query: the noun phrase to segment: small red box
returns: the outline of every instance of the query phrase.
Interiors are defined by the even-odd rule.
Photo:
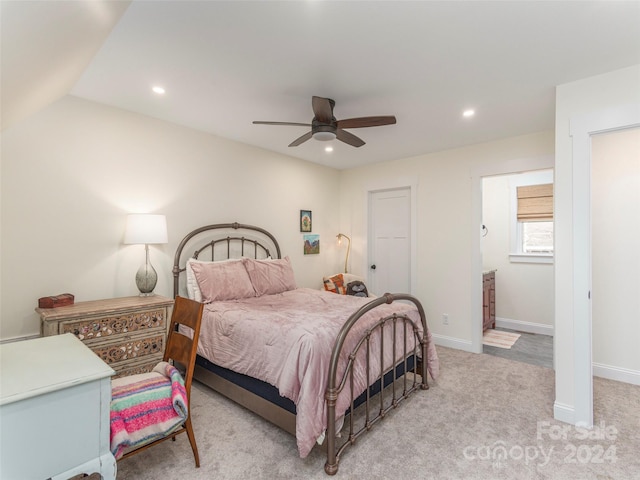
[[[74,304],[74,295],[68,293],[64,293],[56,296],[43,297],[38,300],[38,308],[53,308],[65,306]]]

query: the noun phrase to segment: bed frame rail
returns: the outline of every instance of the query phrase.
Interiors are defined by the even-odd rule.
[[[427,326],[423,307],[415,297],[405,294],[387,294],[366,304],[353,314],[341,329],[333,349],[328,374],[328,384],[325,396],[327,404],[327,460],[325,464],[325,472],[330,475],[337,473],[341,455],[348,446],[355,444],[356,440],[384,418],[389,411],[394,409],[412,393],[419,388],[423,390],[428,389],[427,374]],[[382,318],[366,332],[349,354],[345,371],[341,378],[337,378],[338,365],[347,335],[362,316],[376,307],[385,303],[390,304],[396,300],[405,300],[414,303],[420,315],[421,329],[408,316],[395,314]],[[357,354],[365,354],[367,380],[370,378],[372,355],[379,355],[381,368],[381,372],[371,385],[379,382],[380,387],[379,398],[379,410],[374,413],[369,388],[366,392],[365,407],[365,419],[362,427],[356,430],[354,419],[354,400],[353,369]],[[338,396],[346,386],[349,381],[350,398],[349,433],[346,440],[338,447],[337,443],[336,420],[336,405]],[[401,364],[403,364],[403,383],[401,392],[397,392],[397,362],[385,371],[383,367],[385,355],[385,328],[392,328],[391,345],[393,359],[398,359],[397,344],[401,334],[403,348]],[[385,407],[384,384],[385,375],[391,371],[393,378],[391,384],[391,400]],[[418,358],[418,349],[423,361],[414,361],[412,383],[408,387],[408,364],[407,359],[413,352],[414,358]],[[380,344],[377,352],[371,352],[371,338],[375,331],[379,331]],[[407,349],[408,330],[415,340],[412,352]],[[417,382],[418,374],[422,379]]]

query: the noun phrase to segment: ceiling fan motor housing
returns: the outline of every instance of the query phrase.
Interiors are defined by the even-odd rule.
[[[332,120],[332,124],[328,124],[322,123],[314,119],[312,122],[312,134],[314,139],[321,141],[328,141],[332,140],[336,138],[336,131],[337,129],[335,116]]]

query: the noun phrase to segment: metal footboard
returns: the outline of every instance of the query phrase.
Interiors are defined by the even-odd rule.
[[[327,460],[325,464],[325,472],[331,476],[337,472],[341,455],[347,447],[354,444],[358,438],[383,419],[390,410],[394,409],[413,392],[418,389],[428,389],[427,374],[427,326],[423,307],[415,297],[407,294],[386,294],[363,306],[350,317],[339,333],[332,351],[328,375],[328,382],[325,397],[327,404]],[[341,378],[337,378],[339,361],[347,335],[362,316],[382,304],[390,304],[398,300],[411,301],[416,306],[420,316],[421,328],[411,319],[405,315],[395,314],[382,318],[366,332],[349,354],[346,369]],[[370,388],[366,388],[366,397],[364,402],[365,416],[363,426],[357,430],[354,421],[354,396],[353,369],[357,354],[365,355],[367,380],[370,378],[372,357],[378,354],[380,361],[380,373],[373,383],[380,382],[379,408],[376,412],[370,393]],[[336,405],[339,394],[346,388],[348,383],[350,390],[349,434],[342,444],[338,445],[336,426]],[[384,376],[392,370],[391,400],[385,407],[384,396]],[[385,348],[391,348],[394,360],[390,369],[384,370]],[[371,351],[371,337],[379,331],[380,335],[379,351]],[[401,389],[397,385],[397,367],[403,363],[404,380]],[[407,379],[408,367],[408,357],[414,355],[413,370],[413,378],[411,382]],[[385,345],[385,328],[392,328],[391,346]],[[402,335],[402,360],[397,363],[398,355],[398,335]],[[408,335],[413,335],[416,341],[411,349],[407,348]],[[418,383],[416,374],[420,375],[421,379]],[[417,361],[419,355],[422,361]]]

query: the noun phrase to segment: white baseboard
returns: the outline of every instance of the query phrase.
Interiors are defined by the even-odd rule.
[[[640,371],[637,371],[629,369],[596,363],[594,361],[593,366],[593,375],[599,377],[640,386]]]
[[[554,404],[554,419],[573,425],[575,421],[575,411],[573,406],[568,405],[560,403],[556,401]]]
[[[450,337],[442,335],[437,334],[433,334],[433,339],[436,345],[438,345],[446,347],[465,351],[473,353],[471,341],[463,340],[454,337]]]
[[[554,336],[554,328],[552,325],[542,324],[511,319],[499,317],[496,317],[496,326],[502,328],[510,329],[528,333],[541,334],[550,336]]]

